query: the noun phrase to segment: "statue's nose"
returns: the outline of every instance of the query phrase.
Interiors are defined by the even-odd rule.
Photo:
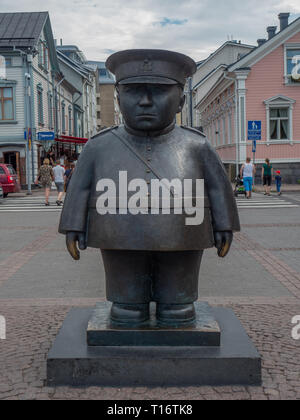
[[[152,105],[152,98],[150,93],[148,92],[144,92],[144,93],[141,98],[139,104],[142,106],[147,106]]]

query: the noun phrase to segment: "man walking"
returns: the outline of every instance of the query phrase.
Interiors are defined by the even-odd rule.
[[[65,171],[63,167],[61,165],[59,160],[56,161],[56,165],[53,169],[55,179],[54,180],[55,184],[57,189],[58,195],[56,203],[59,207],[60,206],[63,204],[62,199],[64,192],[64,175]]]
[[[240,172],[240,175],[243,180],[244,185],[247,199],[251,199],[253,185],[253,181],[255,174],[255,168],[254,164],[251,163],[251,158],[247,156],[246,163],[242,165]]]

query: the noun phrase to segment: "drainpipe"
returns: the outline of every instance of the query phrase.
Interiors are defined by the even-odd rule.
[[[27,61],[28,71],[30,75],[30,95],[28,99],[29,99],[29,119],[31,130],[31,178],[32,184],[34,181],[34,174],[35,170],[34,163],[34,143],[33,139],[35,139],[36,133],[35,127],[34,108],[34,102],[33,100],[34,96],[33,75],[32,61],[33,57],[33,53],[31,51],[30,54],[27,54]]]
[[[30,114],[29,107],[30,107],[28,91],[30,87],[30,75],[27,71],[24,74],[24,103],[25,113],[26,135],[26,169],[27,191],[27,195],[31,195],[32,194],[31,189],[31,167],[30,163],[31,161],[31,147],[30,149],[29,146],[29,129],[31,125],[30,122]],[[32,148],[32,140],[31,142],[31,146]],[[24,67],[25,69],[25,64]]]
[[[239,102],[237,92],[237,82],[236,78],[234,78],[230,77],[225,74],[224,73],[224,78],[228,80],[234,81],[235,85],[235,89],[236,105],[235,113],[236,125],[235,123],[236,131],[236,146],[237,144],[236,151],[236,178],[239,174],[239,170],[240,154],[240,147],[239,128]]]

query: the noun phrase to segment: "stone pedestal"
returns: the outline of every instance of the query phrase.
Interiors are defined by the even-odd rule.
[[[206,306],[200,303],[196,304],[198,320],[194,326],[185,331],[179,328],[165,330],[165,336],[151,323],[146,327],[136,330],[117,329],[108,323],[106,306],[104,302],[95,308],[76,308],[69,312],[47,357],[47,385],[67,385],[82,386],[89,385],[112,386],[175,386],[240,384],[247,385],[259,385],[261,381],[261,360],[259,355],[239,321],[231,310],[222,308],[214,308],[209,311],[211,323],[207,325],[208,331],[203,330],[205,322],[201,324],[199,314]],[[160,344],[153,345],[152,339],[160,340]],[[206,345],[206,340],[211,340],[215,344]],[[176,332],[181,336],[180,341],[176,336]]]
[[[87,331],[87,344],[90,346],[173,346],[219,346],[221,332],[211,308],[207,303],[196,303],[196,320],[194,324],[190,326],[181,325],[169,327],[158,323],[155,316],[155,304],[150,304],[150,320],[137,327],[132,327],[129,329],[125,326],[115,324],[111,322],[109,317],[111,304],[103,302],[96,305],[88,324]]]

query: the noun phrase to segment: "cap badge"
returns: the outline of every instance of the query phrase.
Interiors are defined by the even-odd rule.
[[[150,60],[149,59],[145,59],[141,66],[141,72],[152,72],[152,64]]]

